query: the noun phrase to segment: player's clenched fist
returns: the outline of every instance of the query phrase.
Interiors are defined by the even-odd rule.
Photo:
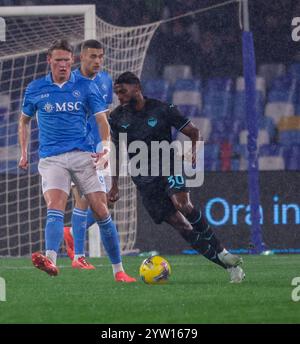
[[[118,201],[120,197],[119,194],[119,190],[117,186],[113,185],[111,189],[108,193],[107,197],[109,202],[113,202],[111,203]]]
[[[19,167],[22,169],[26,170],[28,167],[28,163],[27,156],[21,156],[19,163]]]

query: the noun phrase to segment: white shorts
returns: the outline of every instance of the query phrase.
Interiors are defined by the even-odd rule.
[[[108,165],[104,170],[98,171],[97,172],[99,177],[100,173],[104,178],[106,189],[106,193],[108,193],[110,191],[112,184],[111,170],[110,163],[108,163]]]
[[[101,189],[100,191],[107,193],[110,191],[112,183],[111,181],[111,177],[108,172],[103,173],[103,171],[106,171],[107,169],[107,168],[104,170],[98,170],[96,171],[99,179],[99,181],[101,185]],[[76,184],[72,181],[71,180],[71,184],[72,188]]]
[[[84,152],[77,150],[58,155],[40,159],[38,167],[40,175],[42,176],[42,185],[43,193],[51,189],[59,189],[69,194],[71,186],[71,180],[75,183],[81,194],[85,195],[94,192],[103,191],[103,187],[100,182],[91,156],[91,152]]]

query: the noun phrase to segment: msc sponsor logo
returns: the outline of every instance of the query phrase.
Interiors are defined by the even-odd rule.
[[[66,111],[70,112],[76,110],[74,111],[79,111],[81,102],[79,101],[77,102],[68,102],[58,103],[52,104],[48,102],[43,106],[44,111],[49,112],[47,113],[54,112],[66,112]]]

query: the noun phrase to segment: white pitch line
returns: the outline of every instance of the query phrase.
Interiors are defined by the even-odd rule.
[[[0,266],[0,271],[3,270],[26,270],[35,269],[35,267],[33,266],[22,266],[18,267],[16,266]],[[197,263],[172,263],[172,266],[192,266],[197,265]],[[72,268],[72,266],[70,265],[58,265],[57,267],[60,269],[65,269]],[[98,268],[105,267],[109,267],[112,265],[108,264],[97,264],[99,265],[93,264],[96,267],[100,267]],[[210,263],[206,264],[209,265],[209,264]]]
[[[20,267],[12,266],[2,266],[0,267],[0,271],[3,270],[22,270],[35,269],[35,267],[33,266],[24,266]],[[57,267],[61,269],[62,268],[72,268],[72,266],[71,265],[67,266],[63,265],[58,265]],[[92,264],[96,267],[102,267],[111,266],[109,265],[98,265]]]

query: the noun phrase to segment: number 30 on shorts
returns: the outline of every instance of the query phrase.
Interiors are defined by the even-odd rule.
[[[168,179],[169,187],[171,188],[175,188],[173,187],[179,188],[185,185],[185,181],[183,177],[184,176],[178,175],[176,176],[169,176]]]

